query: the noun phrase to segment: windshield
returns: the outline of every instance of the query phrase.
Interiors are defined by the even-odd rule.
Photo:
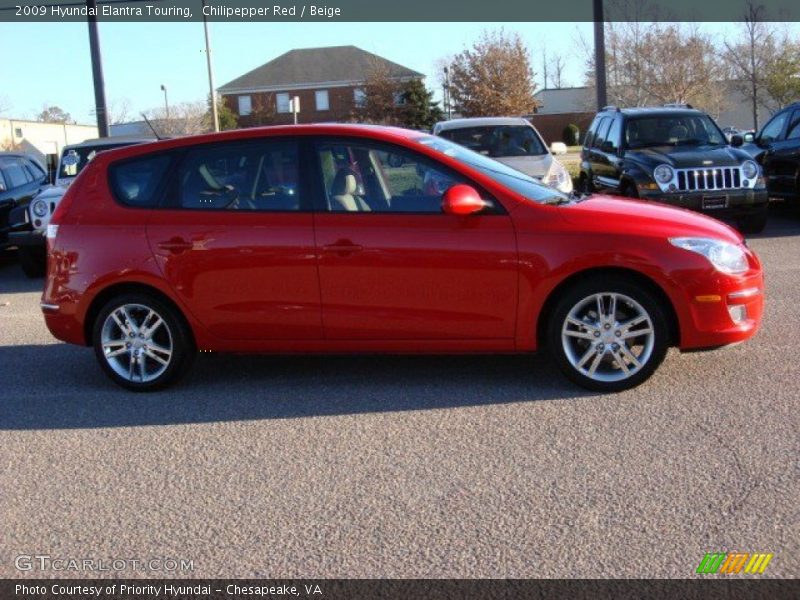
[[[639,148],[651,146],[672,145],[726,145],[727,141],[717,126],[709,116],[702,114],[681,114],[677,115],[652,116],[629,119],[626,124],[625,138],[628,148]]]
[[[547,154],[547,150],[534,129],[528,126],[520,125],[500,125],[498,126],[477,126],[442,130],[439,135],[481,154],[493,157],[504,157],[537,156]]]
[[[570,197],[555,190],[541,183],[536,179],[506,165],[462,146],[436,136],[425,136],[414,139],[415,141],[461,162],[466,164],[506,187],[532,201],[540,203],[551,203],[556,204],[570,201]]]
[[[105,144],[94,146],[85,146],[69,148],[65,148],[61,160],[58,176],[59,179],[75,177],[95,156],[98,152],[130,145],[125,143],[117,144]]]

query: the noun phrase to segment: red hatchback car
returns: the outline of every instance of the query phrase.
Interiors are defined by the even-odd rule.
[[[49,330],[60,340],[93,347],[102,368],[116,383],[136,391],[164,387],[185,372],[197,351],[294,353],[371,352],[407,353],[530,352],[545,346],[568,378],[592,390],[615,391],[635,386],[652,375],[671,345],[686,350],[713,348],[746,340],[757,331],[764,307],[761,263],[736,231],[711,218],[661,205],[603,196],[570,197],[500,163],[443,139],[407,130],[367,126],[323,125],[252,129],[138,145],[99,154],[70,187],[48,227],[49,271],[41,304]]]

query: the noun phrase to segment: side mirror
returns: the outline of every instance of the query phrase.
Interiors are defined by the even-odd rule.
[[[612,153],[616,151],[614,147],[613,142],[609,140],[607,140],[602,143],[601,147],[601,151],[605,153]]]
[[[744,142],[749,143],[753,143],[755,140],[755,136],[753,133],[749,132],[744,134],[743,138]]]
[[[443,197],[442,204],[442,209],[445,214],[460,216],[466,216],[475,214],[485,209],[487,205],[474,188],[468,185],[462,184],[456,184],[447,189]]]
[[[738,134],[733,134],[731,137],[730,141],[730,145],[734,147],[739,147],[743,145],[744,141],[744,139],[742,135]]]

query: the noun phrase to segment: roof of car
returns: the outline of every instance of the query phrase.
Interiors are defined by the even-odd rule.
[[[676,106],[656,106],[652,107],[634,107],[624,108],[608,107],[599,112],[620,112],[628,116],[662,116],[680,114],[692,115],[693,114],[706,114],[699,110],[692,108]]]
[[[79,143],[66,145],[65,148],[69,148],[94,147],[108,145],[126,145],[156,141],[158,139],[154,137],[130,136],[112,136],[112,137],[88,139]]]
[[[474,127],[525,125],[531,126],[530,122],[522,117],[482,117],[478,118],[466,118],[454,119],[437,123],[435,127],[441,131],[455,129]]]

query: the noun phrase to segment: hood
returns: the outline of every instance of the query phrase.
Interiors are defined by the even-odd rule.
[[[637,234],[670,237],[705,237],[718,239],[739,244],[743,238],[736,230],[716,219],[688,210],[671,207],[663,204],[596,194],[583,200],[562,206],[562,215],[569,222],[588,231],[596,228],[604,231],[618,230],[621,235]]]
[[[626,157],[654,167],[660,164],[667,164],[675,168],[691,168],[721,166],[738,166],[744,160],[750,158],[748,154],[740,149],[727,146],[713,146],[709,145],[695,146],[674,146],[667,145],[661,146],[627,150]]]
[[[547,174],[554,158],[549,154],[541,154],[543,155],[529,156],[493,157],[496,160],[510,167],[536,178],[544,178]]]
[[[36,197],[40,199],[53,200],[62,197],[65,193],[67,188],[66,186],[58,185],[46,187]]]

